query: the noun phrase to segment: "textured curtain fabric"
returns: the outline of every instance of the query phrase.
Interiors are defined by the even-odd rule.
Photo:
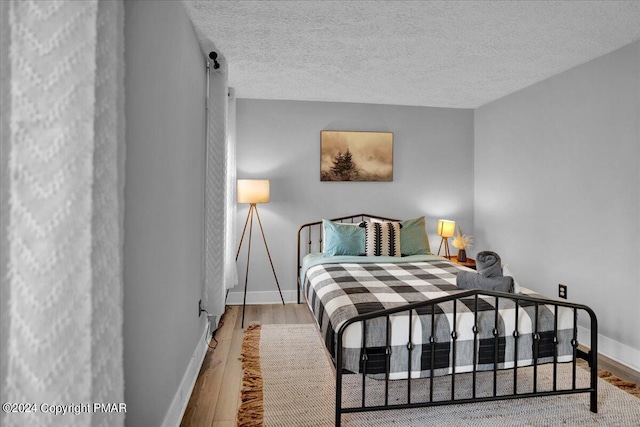
[[[2,184],[2,353],[1,402],[37,404],[35,412],[2,414],[1,424],[9,426],[116,426],[124,424],[125,412],[93,411],[93,403],[122,403],[124,398],[122,331],[122,271],[124,155],[124,74],[123,5],[121,1],[21,1],[2,2]],[[52,414],[46,410],[55,404],[64,414]]]
[[[9,52],[10,41],[9,8],[10,4],[0,0],[0,402],[4,403],[8,399],[6,387],[5,388],[8,370],[9,337],[10,321],[9,310],[10,290],[8,273],[9,257],[9,243],[7,238],[9,214],[9,167],[8,162],[9,156],[10,124],[11,109],[10,94],[11,67]],[[4,425],[6,416],[4,412],[0,412],[0,425]]]
[[[208,109],[206,188],[206,210],[205,214],[206,246],[204,303],[209,314],[215,316],[215,322],[219,322],[225,308],[226,290],[236,285],[237,279],[234,247],[235,212],[235,136],[229,137],[228,129],[229,110],[226,62],[223,61],[219,70],[210,70]]]

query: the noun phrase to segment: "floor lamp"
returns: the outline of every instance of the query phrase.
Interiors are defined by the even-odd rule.
[[[237,180],[237,203],[249,203],[250,205],[242,233],[236,257],[237,262],[248,225],[249,225],[248,245],[245,278],[242,317],[242,326],[244,329],[244,323],[246,304],[248,277],[250,262],[253,222],[255,216],[257,219],[270,264],[283,305],[285,304],[270,254],[261,221],[258,212],[257,203],[269,203],[269,180]]]
[[[437,230],[437,234],[442,238],[439,249],[437,255],[440,255],[440,251],[444,242],[445,252],[445,258],[451,258],[448,242],[448,238],[452,237],[455,232],[455,221],[440,219],[438,222]]]

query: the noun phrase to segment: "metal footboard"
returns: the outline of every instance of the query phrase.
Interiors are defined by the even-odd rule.
[[[335,426],[341,426],[342,414],[348,413],[434,406],[531,397],[583,393],[590,393],[590,410],[597,413],[597,319],[594,312],[588,306],[524,295],[480,290],[469,290],[452,295],[424,302],[418,302],[395,308],[378,311],[357,316],[346,321],[338,330],[335,358],[336,376]],[[474,353],[471,397],[456,398],[456,375],[469,375],[469,373],[457,374],[454,362],[452,368],[453,372],[449,375],[451,392],[449,399],[434,400],[434,382],[436,335],[434,318],[436,310],[432,307],[440,303],[453,302],[453,329],[451,333],[451,344],[452,360],[456,361],[456,338],[459,332],[456,323],[456,308],[461,298],[474,298],[474,316],[475,322],[472,328],[474,336],[474,348],[478,349],[478,297],[495,297],[494,358],[492,373],[492,393],[488,396],[477,396],[478,377],[476,351]],[[413,344],[411,316],[418,316],[413,311],[431,307],[431,336],[429,342],[431,346],[431,374],[428,379],[429,385],[428,400],[412,402],[412,375],[411,371]],[[367,390],[366,386],[368,358],[366,336],[367,321],[373,319],[384,319],[386,324],[386,347],[384,380],[384,404],[367,405]],[[407,336],[408,358],[407,362],[406,403],[390,403],[389,388],[390,381],[389,374],[390,370],[391,346],[390,317],[407,311],[409,318]],[[362,330],[362,359],[360,399],[360,405],[345,407],[343,403],[343,357],[343,338],[348,326],[360,322]],[[538,375],[540,334],[538,328],[540,305],[554,308],[554,353],[552,365],[553,375],[551,390],[538,390]],[[560,388],[558,382],[558,312],[559,308],[573,310],[573,336],[571,343],[573,354],[571,365],[571,383],[569,388]],[[500,299],[514,301],[516,320],[514,330],[508,332],[514,337],[514,368],[498,368],[498,315]],[[518,312],[521,302],[534,303],[533,362],[528,366],[518,366]],[[591,347],[588,354],[578,350],[577,320],[579,310],[588,313],[590,320]],[[577,382],[577,358],[581,356],[587,359],[590,367],[590,387],[578,387]],[[533,368],[533,386],[531,391],[523,392],[518,390],[518,371],[527,368]],[[498,371],[513,371],[511,393],[498,393],[499,385]]]

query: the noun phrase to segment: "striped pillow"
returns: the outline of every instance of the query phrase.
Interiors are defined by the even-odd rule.
[[[365,230],[365,250],[366,256],[394,256],[401,257],[400,229],[402,225],[398,222],[367,222]]]

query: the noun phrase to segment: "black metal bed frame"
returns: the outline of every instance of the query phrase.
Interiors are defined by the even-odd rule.
[[[335,357],[336,381],[335,410],[335,426],[341,426],[342,414],[361,412],[424,407],[556,395],[583,393],[590,393],[590,410],[597,414],[597,319],[595,313],[587,306],[532,296],[481,290],[469,290],[433,300],[413,303],[398,307],[360,315],[347,320],[337,331],[337,341]],[[474,352],[474,358],[472,376],[472,398],[456,398],[455,386],[456,372],[455,362],[452,367],[451,380],[451,397],[447,400],[434,400],[434,389],[435,349],[436,343],[434,318],[436,310],[431,309],[431,361],[429,381],[429,401],[411,402],[412,323],[413,311],[445,302],[453,302],[453,331],[451,332],[452,360],[456,361],[456,310],[459,299],[473,298],[475,302],[473,331],[474,335],[474,349],[478,344],[478,300],[480,296],[495,298],[495,325],[493,333],[497,338],[498,308],[499,299],[513,300],[515,307],[515,318],[518,319],[519,302],[534,303],[533,365],[518,367],[518,321],[515,322],[515,330],[511,331],[514,338],[514,367],[498,369],[498,339],[494,340],[494,356],[493,369],[485,372],[493,372],[492,396],[476,396],[477,352]],[[367,320],[376,319],[386,319],[386,342],[384,384],[384,404],[366,406],[367,348],[365,329]],[[407,311],[409,317],[408,328],[407,392],[406,403],[396,404],[389,404],[389,381],[396,381],[389,378],[391,352],[390,329],[390,316]],[[359,406],[344,407],[342,401],[343,379],[343,336],[348,326],[359,322],[363,325],[362,342],[361,397]],[[551,390],[538,391],[538,362],[540,337],[538,329],[539,304],[554,308],[554,321],[553,384]],[[573,310],[573,336],[571,343],[573,350],[571,388],[559,388],[557,383],[558,363],[558,311],[560,307]],[[300,275],[303,254],[311,253],[313,247],[314,235],[313,228],[317,227],[317,243],[318,252],[322,252],[322,220],[302,225],[298,231],[298,304],[303,283]],[[578,349],[577,320],[579,311],[585,311],[590,317],[591,346],[588,353]],[[590,370],[590,387],[577,387],[577,357],[587,360]],[[533,367],[533,383],[531,392],[518,392],[518,370]],[[513,385],[511,394],[498,394],[498,371],[513,371]],[[332,221],[356,223],[370,218],[389,220],[394,219],[366,214],[356,214],[332,219]],[[307,243],[304,252],[301,239],[305,229],[307,233]]]

